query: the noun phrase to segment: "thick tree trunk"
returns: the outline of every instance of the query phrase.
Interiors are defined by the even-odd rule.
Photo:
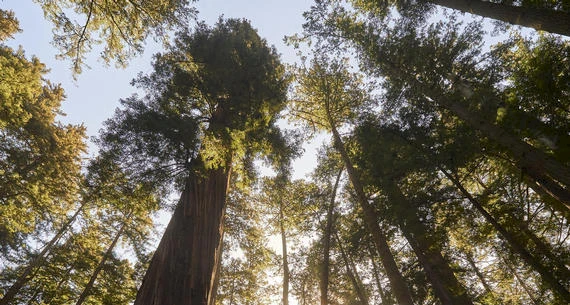
[[[54,246],[59,240],[67,231],[73,222],[74,222],[85,206],[86,202],[83,202],[73,215],[69,218],[52,239],[44,246],[42,250],[38,255],[34,257],[27,267],[25,268],[23,272],[6,292],[3,297],[0,301],[0,305],[5,305],[10,304],[13,299],[19,291],[28,281],[32,279],[32,275],[33,271],[42,265],[47,254],[52,250]]]
[[[230,173],[229,169],[219,168],[206,170],[192,174],[187,180],[186,186],[170,222],[152,259],[136,298],[134,305],[207,305],[215,295],[213,289],[219,265],[217,261],[220,257],[219,252],[222,246],[223,224]]]
[[[330,251],[331,237],[333,229],[334,223],[334,210],[335,206],[336,194],[342,173],[342,168],[338,174],[336,178],[335,183],[333,187],[331,196],[331,200],[327,209],[326,225],[322,240],[323,246],[323,260],[320,267],[320,305],[328,305],[328,290],[329,280],[330,258]]]
[[[429,2],[442,6],[460,11],[498,20],[512,24],[519,25],[562,35],[570,36],[570,14],[566,12],[549,9],[523,7],[478,0],[426,0]]]
[[[428,277],[436,295],[444,305],[457,305],[462,304],[471,305],[473,304],[469,297],[465,288],[457,279],[448,263],[442,255],[438,245],[429,235],[428,229],[425,226],[419,219],[417,207],[408,200],[394,181],[386,179],[382,183],[382,188],[386,193],[388,199],[393,205],[397,214],[400,227],[405,236],[418,258]]]
[[[330,112],[327,112],[328,118],[330,123],[335,147],[340,154],[345,165],[348,175],[357,197],[359,204],[363,210],[365,224],[368,230],[372,235],[383,265],[395,296],[400,305],[413,305],[413,300],[409,289],[403,277],[398,268],[393,255],[390,249],[384,234],[378,223],[378,217],[374,207],[371,206],[366,196],[360,179],[348,155]]]
[[[284,224],[284,220],[283,203],[281,199],[279,202],[279,222],[280,230],[282,245],[282,260],[283,270],[282,301],[282,305],[289,305],[289,284],[290,276],[288,260],[287,251],[287,241],[285,228]]]
[[[115,235],[111,243],[104,254],[96,268],[92,274],[87,284],[83,290],[76,303],[76,305],[81,305],[87,298],[90,294],[96,280],[99,274],[102,270],[106,262],[111,256],[114,249],[116,245],[123,233],[127,223],[123,223],[120,228]]]
[[[342,259],[345,264],[345,268],[348,276],[353,287],[353,288],[357,295],[361,305],[368,305],[368,298],[364,290],[360,279],[355,268],[354,264],[349,257],[344,248],[342,241],[335,231],[335,235],[337,242],[338,246],[340,250]]]
[[[511,249],[517,254],[530,266],[539,273],[544,283],[548,285],[556,295],[570,304],[570,293],[553,275],[551,270],[547,268],[537,259],[517,240],[515,236],[508,231],[491,215],[487,212],[480,202],[471,195],[463,186],[459,180],[447,171],[440,167],[440,171],[448,178],[483,216],[499,233],[508,243]],[[565,266],[561,266],[561,268],[565,268]]]

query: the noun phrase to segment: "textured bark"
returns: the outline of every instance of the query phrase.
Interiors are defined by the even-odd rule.
[[[441,251],[435,240],[429,235],[429,231],[420,220],[417,211],[417,207],[410,202],[404,195],[396,184],[391,180],[386,179],[382,183],[382,188],[386,193],[389,200],[393,205],[396,211],[400,228],[417,256],[431,283],[435,294],[444,305],[457,305],[462,304],[469,305],[473,304],[469,297],[465,288],[457,279],[448,263],[441,254]]]
[[[487,1],[475,0],[426,0],[429,2],[442,6],[460,11],[498,20],[512,24],[519,25],[562,35],[570,36],[570,14],[566,12],[549,9],[545,9],[515,6],[506,4],[495,3]]]
[[[87,284],[84,288],[75,305],[81,305],[87,298],[91,293],[91,289],[92,289],[99,274],[102,270],[106,262],[112,254],[113,251],[118,241],[122,235],[124,231],[126,225],[127,224],[123,223],[120,228],[115,235],[111,243],[104,254],[96,268],[92,274]]]
[[[519,242],[515,236],[508,231],[491,215],[487,212],[480,202],[469,193],[463,186],[458,179],[441,167],[440,170],[461,192],[471,203],[498,232],[505,239],[512,250],[517,254],[530,266],[539,273],[544,283],[548,285],[556,295],[570,304],[570,292],[555,278],[550,269],[546,267],[535,257]]]
[[[326,225],[322,240],[323,246],[323,260],[320,269],[320,305],[328,305],[328,293],[330,261],[330,251],[331,237],[333,229],[334,223],[334,210],[335,206],[336,194],[342,173],[342,168],[338,174],[336,178],[334,186],[332,191],[331,200],[327,209]]]
[[[220,168],[207,170],[202,173],[195,172],[188,179],[184,190],[170,222],[152,259],[136,298],[134,305],[205,305],[210,303],[215,294],[213,290],[218,270],[223,230],[223,220],[226,204],[225,204],[229,181],[229,169]]]
[[[6,305],[10,304],[13,299],[22,287],[29,281],[33,278],[33,271],[42,265],[47,254],[52,250],[54,246],[69,228],[86,205],[85,201],[76,211],[66,222],[52,238],[43,248],[41,252],[36,256],[32,260],[13,284],[8,289],[0,301],[0,305]]]
[[[364,192],[362,184],[356,170],[353,166],[336,127],[329,112],[328,117],[333,135],[334,139],[334,144],[337,150],[340,154],[342,158],[350,180],[352,184],[358,200],[359,204],[363,210],[365,223],[368,230],[372,235],[384,268],[393,290],[395,296],[400,305],[413,305],[413,300],[410,291],[403,277],[398,268],[393,255],[390,249],[384,234],[378,223],[378,217],[374,207],[371,206]]]

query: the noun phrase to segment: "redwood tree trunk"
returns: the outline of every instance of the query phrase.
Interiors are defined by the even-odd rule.
[[[216,277],[222,244],[223,224],[230,173],[229,168],[218,168],[192,174],[187,180],[186,185],[170,222],[151,261],[135,300],[135,305],[208,305],[215,296],[214,286]]]
[[[457,305],[462,304],[471,305],[473,304],[469,297],[465,288],[457,279],[448,263],[441,254],[440,248],[429,234],[428,230],[420,220],[417,211],[417,207],[412,204],[404,195],[396,184],[391,180],[386,179],[382,183],[382,187],[388,198],[394,206],[398,219],[400,227],[406,238],[417,256],[433,287],[435,294],[444,305]]]
[[[413,301],[411,293],[403,277],[398,268],[393,255],[390,249],[384,234],[378,223],[378,217],[375,209],[370,204],[366,196],[360,179],[348,155],[330,112],[327,113],[333,135],[335,147],[340,154],[357,197],[359,204],[363,210],[364,217],[364,221],[368,230],[371,234],[373,238],[383,266],[385,270],[395,296],[400,305],[413,305]]]
[[[494,3],[489,1],[475,0],[426,0],[437,5],[438,5],[468,13],[470,13],[506,22],[511,24],[534,28],[534,29],[546,31],[563,35],[570,36],[570,14],[566,12],[549,9],[534,8],[515,6],[506,4]]]

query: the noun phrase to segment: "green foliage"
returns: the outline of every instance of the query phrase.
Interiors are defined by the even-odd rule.
[[[74,75],[80,74],[85,65],[84,61],[86,54],[90,52],[94,46],[102,44],[101,58],[108,64],[113,62],[120,67],[124,67],[133,56],[138,55],[143,51],[145,42],[148,36],[152,36],[157,40],[168,43],[168,32],[174,29],[187,27],[189,19],[195,14],[188,0],[153,0],[149,1],[129,0],[98,1],[94,0],[83,1],[73,0],[55,1],[51,0],[33,0],[42,7],[46,19],[53,23],[54,29],[53,43],[60,51],[59,57],[71,60]]]
[[[123,109],[117,110],[115,117],[106,122],[106,130],[102,133],[100,143],[105,151],[140,178],[166,185],[175,177],[185,177],[191,166],[192,160],[200,159],[208,169],[223,166],[232,167],[238,170],[251,168],[251,161],[260,154],[277,164],[284,163],[295,152],[287,143],[286,136],[275,125],[285,101],[288,82],[275,50],[267,46],[248,22],[240,20],[220,20],[215,27],[211,28],[202,23],[192,33],[187,30],[178,33],[175,42],[166,54],[156,54],[154,64],[155,71],[149,75],[141,75],[134,83],[148,92],[145,97],[134,96],[123,101]]]
[[[54,85],[44,79],[47,69],[37,58],[27,59],[21,49],[17,51],[0,44],[0,220],[0,246],[4,249],[8,245],[16,246],[18,240],[42,227],[48,229],[52,224],[61,222],[77,197],[77,192],[80,176],[81,156],[85,149],[85,128],[80,125],[63,125],[55,117],[61,114],[60,105],[64,98],[64,90],[58,85]]]

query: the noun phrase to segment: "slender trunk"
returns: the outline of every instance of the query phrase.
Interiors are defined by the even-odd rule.
[[[375,257],[375,251],[369,241],[367,244],[368,248],[368,252],[370,256],[370,260],[372,265],[374,278],[377,286],[378,291],[380,295],[382,305],[392,305],[393,303],[392,299],[387,295],[382,286],[379,274],[380,274],[379,268],[376,262]]]
[[[208,305],[215,296],[213,289],[217,277],[222,240],[226,197],[229,184],[230,170],[222,168],[194,172],[187,180],[186,186],[171,220],[151,261],[135,300],[135,305]]]
[[[323,235],[323,261],[321,265],[320,276],[320,305],[328,305],[328,290],[329,280],[330,258],[330,249],[331,235],[333,230],[334,222],[334,210],[335,206],[336,194],[342,173],[343,170],[341,169],[338,174],[336,178],[334,186],[332,190],[331,200],[328,207],[327,211],[326,224],[325,231]]]
[[[490,286],[487,282],[484,276],[481,272],[479,268],[477,266],[471,254],[469,253],[466,255],[466,259],[474,273],[475,273],[477,277],[480,281],[484,288],[487,294],[494,300],[496,300],[496,297],[492,290]]]
[[[25,268],[23,272],[6,292],[3,297],[0,301],[0,305],[6,305],[10,304],[13,299],[19,291],[26,283],[32,279],[32,275],[33,271],[42,265],[47,254],[52,250],[54,246],[59,240],[67,231],[71,225],[76,219],[87,203],[83,202],[73,215],[69,218],[50,241],[44,246],[42,250],[38,255],[34,257],[27,267]]]
[[[366,196],[361,182],[356,170],[353,166],[328,108],[327,106],[327,114],[334,140],[334,144],[337,150],[340,154],[344,163],[350,180],[356,194],[356,198],[364,213],[364,220],[367,228],[373,237],[384,268],[391,285],[396,298],[400,305],[413,305],[413,300],[409,289],[402,275],[398,269],[396,262],[387,242],[385,235],[378,223],[378,217],[374,207],[370,205]]]
[[[388,200],[392,203],[397,214],[400,227],[402,231],[418,258],[428,277],[436,295],[444,305],[473,304],[469,297],[465,288],[457,279],[448,263],[441,254],[441,251],[435,240],[429,235],[429,231],[419,219],[417,207],[408,200],[394,181],[385,178],[382,182],[382,188],[386,193]]]
[[[354,290],[357,294],[359,301],[360,299],[360,304],[364,305],[368,305],[368,299],[364,290],[361,282],[356,271],[356,269],[353,262],[349,259],[348,255],[345,250],[341,240],[337,233],[335,231],[335,237],[341,253],[341,255],[345,264],[346,271]]]
[[[494,217],[487,212],[478,200],[473,197],[463,186],[458,179],[444,169],[440,167],[440,171],[449,179],[484,217],[499,233],[508,243],[512,250],[516,253],[529,265],[540,274],[543,281],[546,284],[551,288],[553,292],[569,303],[570,303],[570,294],[562,284],[555,278],[550,270],[544,266],[518,242],[516,238],[494,219]]]
[[[523,7],[478,0],[426,0],[435,4],[464,12],[498,20],[512,24],[519,25],[562,35],[570,36],[570,14],[567,12],[550,9],[535,8]]]
[[[96,280],[99,274],[102,270],[106,262],[111,256],[114,249],[118,241],[122,235],[126,226],[126,223],[123,223],[120,228],[117,232],[114,238],[94,271],[87,284],[83,290],[76,303],[76,305],[81,305],[87,298],[90,294]]]
[[[510,262],[497,250],[499,249],[494,249],[496,250],[498,255],[503,261],[505,265],[514,276],[530,299],[535,305],[540,305],[541,303],[537,301],[527,285],[526,284],[523,279],[521,279],[518,273],[515,269],[515,268],[511,266]]]
[[[283,276],[283,285],[282,290],[283,288],[282,303],[284,305],[288,305],[289,285],[290,275],[288,262],[286,233],[284,225],[283,203],[280,199],[279,204],[279,222],[281,237],[282,244],[282,248],[283,256],[282,254]]]
[[[505,130],[472,112],[460,101],[453,101],[444,97],[440,100],[442,105],[451,111],[461,119],[482,132],[486,136],[506,149],[510,151],[512,156],[517,160],[517,164],[522,168],[524,172],[540,185],[549,194],[570,208],[570,192],[558,184],[570,186],[570,168],[561,164],[547,155],[545,153],[507,133]]]
[[[531,177],[527,175],[523,181],[536,193],[540,196],[540,198],[554,210],[559,212],[565,218],[570,221],[570,201],[565,199],[550,192],[546,189],[545,184],[540,184],[535,180]]]

